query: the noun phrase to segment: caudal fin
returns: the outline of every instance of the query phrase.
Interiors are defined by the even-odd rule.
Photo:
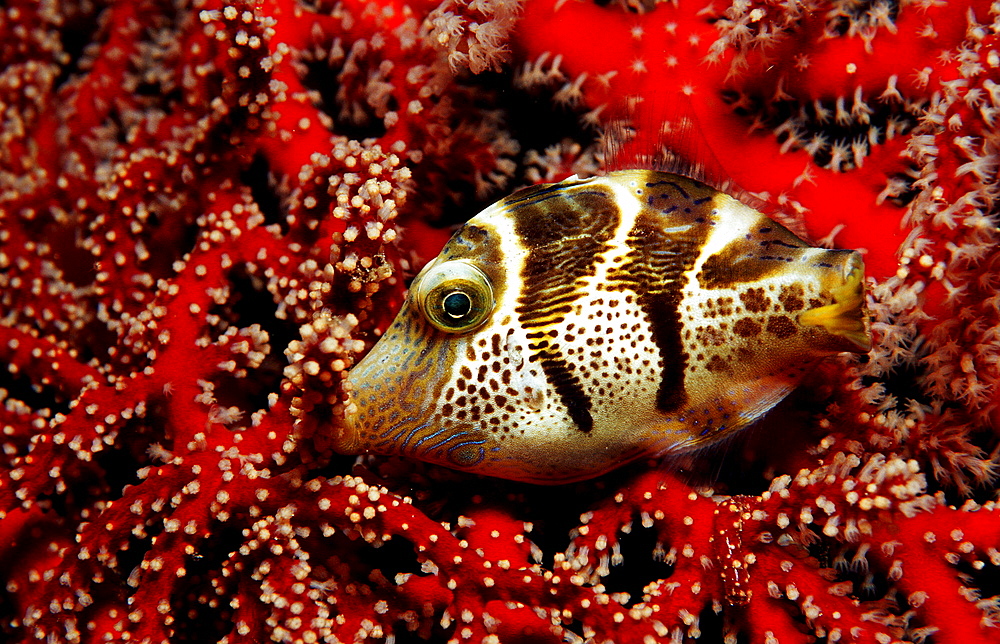
[[[871,349],[871,340],[869,332],[868,312],[865,306],[864,273],[864,265],[859,257],[856,259],[852,258],[852,265],[842,285],[832,289],[833,303],[805,311],[799,315],[799,324],[822,327],[831,334],[843,337],[851,341],[864,353]]]

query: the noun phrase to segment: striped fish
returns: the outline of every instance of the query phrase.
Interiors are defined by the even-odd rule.
[[[593,477],[639,457],[694,449],[724,439],[753,422],[784,397],[820,359],[839,352],[867,352],[870,344],[863,289],[864,267],[858,252],[812,248],[785,228],[728,195],[691,179],[657,171],[625,170],[586,180],[575,179],[523,189],[487,208],[458,231],[435,260],[418,275],[396,320],[365,358],[348,373],[346,421],[335,437],[336,448],[343,453],[399,454],[463,470],[522,481],[560,483]]]

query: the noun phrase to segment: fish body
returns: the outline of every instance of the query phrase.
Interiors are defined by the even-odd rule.
[[[496,477],[542,483],[561,483],[593,477],[641,456],[686,451],[720,441],[752,423],[785,396],[820,359],[838,352],[867,352],[869,345],[861,257],[854,251],[813,248],[774,221],[728,195],[678,174],[626,169],[602,177],[529,187],[497,202],[466,223],[414,281],[398,317],[373,348],[349,373],[347,417],[334,442],[339,452],[397,454]]]

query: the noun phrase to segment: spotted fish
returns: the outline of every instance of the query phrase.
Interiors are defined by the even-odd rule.
[[[625,170],[602,177],[528,187],[492,205],[464,225],[414,281],[399,315],[372,351],[349,372],[346,420],[334,440],[340,452],[398,454],[472,472],[537,483],[562,483],[596,476],[641,456],[687,451],[722,440],[753,422],[783,398],[820,359],[839,352],[867,352],[870,344],[863,286],[864,264],[856,251],[813,248],[774,221],[728,195],[686,177],[654,171]]]

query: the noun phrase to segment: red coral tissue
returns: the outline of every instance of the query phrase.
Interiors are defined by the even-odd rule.
[[[987,643],[1000,639],[1000,521],[996,507],[1000,417],[1000,215],[997,204],[1000,157],[1000,8],[986,2],[733,0],[732,4],[547,0],[393,1],[268,0],[8,1],[0,12],[0,349],[8,369],[0,377],[0,568],[7,583],[0,598],[3,640],[14,642],[514,642]],[[867,358],[831,360],[769,418],[726,447],[667,465],[643,462],[585,483],[548,488],[481,478],[392,458],[353,458],[333,454],[329,438],[341,412],[343,376],[388,326],[414,273],[437,252],[453,225],[516,186],[601,169],[599,140],[625,106],[637,123],[682,121],[693,137],[671,143],[729,178],[813,243],[863,249],[869,270],[875,348]],[[658,156],[655,142],[638,136],[623,153]]]

